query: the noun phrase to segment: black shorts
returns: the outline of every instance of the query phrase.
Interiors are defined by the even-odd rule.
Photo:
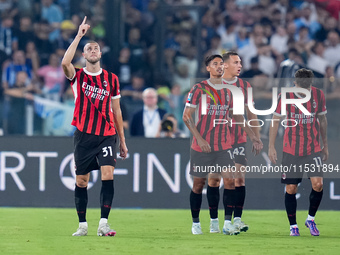
[[[237,163],[242,165],[247,166],[246,149],[246,143],[242,143],[238,144],[234,144],[232,147],[233,157],[234,163]]]
[[[299,184],[302,180],[304,173],[306,172],[308,178],[313,177],[323,177],[322,166],[322,161],[321,152],[320,152],[305,156],[295,156],[288,153],[283,152],[282,165],[284,167],[286,167],[286,171],[282,172],[281,183],[288,184]]]
[[[233,167],[234,165],[232,158],[231,150],[215,151],[209,153],[199,152],[192,149],[190,151],[190,174],[196,177],[204,178],[210,173],[215,173],[219,174],[227,168],[229,167]]]
[[[116,151],[117,135],[111,136],[99,136],[85,133],[80,131],[77,128],[74,134],[74,155],[76,171],[76,175],[84,175],[88,173],[93,170],[99,170],[100,166],[109,165],[115,167],[116,163]]]

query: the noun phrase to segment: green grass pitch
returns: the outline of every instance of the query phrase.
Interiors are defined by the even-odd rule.
[[[89,209],[87,218],[89,226],[88,237],[76,237],[70,236],[78,227],[75,209],[15,208],[0,208],[0,255],[11,255],[18,254],[22,255],[57,254],[65,255],[72,254],[92,255],[107,254],[177,254],[181,255],[188,254],[280,254],[290,255],[297,254],[340,254],[340,222],[339,211],[319,211],[316,220],[321,234],[318,238],[311,236],[308,229],[304,225],[307,211],[298,211],[297,215],[301,237],[290,237],[288,221],[284,211],[269,211],[245,210],[243,219],[250,227],[249,231],[236,236],[228,236],[221,234],[209,234],[209,215],[208,210],[202,210],[200,217],[204,235],[197,236],[191,235],[191,219],[189,210],[164,210],[112,209],[109,222],[117,232],[116,237],[98,237],[96,234],[100,213],[99,209]],[[221,229],[223,222],[223,211],[219,211]]]

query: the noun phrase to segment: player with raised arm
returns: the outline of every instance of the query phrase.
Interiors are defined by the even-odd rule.
[[[311,115],[306,115],[294,104],[286,104],[286,119],[290,121],[285,129],[283,141],[283,151],[282,166],[286,166],[291,169],[298,169],[295,171],[288,172],[282,174],[281,182],[285,184],[286,189],[285,198],[285,206],[290,226],[290,236],[300,236],[299,229],[296,220],[296,213],[297,205],[296,194],[298,189],[298,185],[302,180],[304,170],[307,165],[307,169],[314,168],[314,172],[307,172],[312,185],[312,189],[309,198],[309,211],[305,224],[309,229],[312,236],[319,236],[319,231],[316,226],[314,219],[322,198],[323,192],[323,183],[322,160],[326,161],[328,157],[327,126],[325,97],[323,91],[312,86],[314,73],[310,70],[302,68],[295,73],[295,81],[294,83],[297,88],[303,88],[309,90],[311,95],[310,100],[303,105]],[[279,97],[277,108],[273,116],[272,125],[269,132],[269,144],[268,155],[272,163],[276,165],[277,159],[277,154],[275,148],[275,142],[280,122],[279,120],[283,117],[281,113],[281,97]],[[291,92],[286,95],[286,99],[299,99],[303,95]],[[320,134],[322,139],[323,148],[321,148],[320,139]]]
[[[229,131],[227,122],[222,120],[227,120],[230,108],[232,110],[232,96],[230,91],[222,84],[223,64],[222,56],[218,55],[212,55],[205,60],[207,70],[210,74],[210,79],[201,82],[193,86],[189,93],[187,103],[183,115],[183,119],[193,136],[190,153],[191,162],[190,174],[193,175],[193,186],[190,196],[190,205],[193,222],[192,229],[192,234],[203,234],[199,220],[199,216],[202,200],[202,193],[205,183],[207,174],[213,172],[206,169],[214,167],[224,169],[221,171],[216,171],[217,175],[221,175],[226,177],[230,174],[228,171],[229,167],[233,165],[230,149],[231,148]],[[262,150],[262,143],[247,125],[245,129],[249,135],[257,151]],[[234,117],[239,121],[244,121],[242,114]],[[239,234],[233,228],[227,234]],[[198,117],[197,122],[194,121],[193,116],[195,112]],[[218,220],[216,217],[215,221],[218,226]]]
[[[74,153],[76,172],[75,203],[79,220],[79,227],[73,236],[85,236],[88,232],[88,225],[86,219],[86,212],[88,199],[87,188],[91,171],[100,168],[102,184],[100,195],[101,216],[97,232],[98,236],[113,236],[117,233],[108,225],[108,218],[110,211],[114,194],[114,189],[113,174],[116,162],[116,154],[117,132],[119,137],[119,142],[120,157],[126,158],[128,150],[125,143],[122,116],[119,102],[120,94],[118,77],[114,74],[102,69],[100,65],[101,53],[98,43],[94,42],[89,42],[84,46],[83,55],[86,61],[86,67],[79,69],[75,68],[71,63],[79,43],[90,27],[86,22],[86,16],[79,28],[76,36],[66,52],[62,61],[62,66],[66,77],[70,80],[75,99],[75,109],[72,124],[77,128],[74,134]]]
[[[241,220],[246,193],[245,184],[245,172],[240,171],[242,167],[247,165],[246,151],[247,133],[242,129],[242,125],[236,125],[234,124],[229,127],[231,140],[233,158],[236,170],[232,178],[224,180],[224,186],[223,201],[226,213],[225,220],[230,229],[235,228],[239,231],[248,231],[249,226],[243,222]],[[257,116],[249,110],[247,100],[248,91],[246,90],[250,87],[250,83],[238,78],[241,71],[242,66],[240,57],[236,52],[230,51],[223,54],[224,66],[223,82],[229,85],[235,86],[241,89],[243,93],[247,119],[252,121],[252,129],[258,139],[260,139],[259,125],[257,120]],[[218,210],[220,178],[209,178],[207,190],[207,195],[210,212],[211,222],[211,232],[215,232],[214,218],[216,218]],[[231,221],[234,212],[234,226]],[[231,122],[235,123],[237,122],[234,117]]]

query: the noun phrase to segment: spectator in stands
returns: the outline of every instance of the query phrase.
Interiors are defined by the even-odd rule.
[[[137,103],[141,102],[142,98],[142,94],[145,88],[145,81],[142,73],[141,72],[137,72],[132,75],[131,85],[125,86],[126,87],[121,90],[121,95],[127,99],[129,100],[127,102],[133,103]]]
[[[144,104],[143,109],[137,112],[133,115],[130,127],[130,132],[131,136],[141,136],[145,137],[150,138],[156,137],[162,119],[165,114],[165,110],[159,109],[157,105],[158,97],[157,92],[154,88],[149,88],[143,91],[143,100]]]
[[[298,33],[301,27],[307,27],[309,30],[309,34],[311,38],[314,38],[314,34],[319,30],[321,26],[318,22],[316,10],[314,5],[306,2],[304,2],[301,7],[299,14],[300,17],[294,20],[296,27]]]
[[[13,18],[18,14],[17,1],[9,0],[0,0],[0,15],[5,14]]]
[[[183,63],[176,66],[176,71],[173,78],[173,84],[176,84],[180,85],[181,91],[181,93],[185,93],[189,91],[191,88],[191,79],[189,75],[189,68],[187,64]]]
[[[9,15],[7,13],[3,13],[1,18],[0,31],[0,50],[6,53],[8,57],[10,57],[12,53],[13,49],[17,49],[17,39],[14,32],[13,27],[13,18]]]
[[[33,73],[33,75],[32,79],[33,81],[36,77],[35,76],[36,71],[39,69],[40,65],[40,60],[39,55],[34,42],[33,41],[29,41],[28,43],[27,41],[25,52],[26,62],[28,66],[32,69]]]
[[[310,52],[309,51],[309,56],[307,64],[307,67],[324,75],[326,71],[326,67],[330,65],[328,61],[324,58],[324,54],[325,48],[323,43],[321,42],[315,42]]]
[[[25,122],[27,100],[33,100],[33,94],[39,93],[39,89],[32,84],[30,79],[25,71],[18,71],[16,75],[15,83],[10,87],[4,88],[4,94],[6,95],[4,105],[4,129],[7,134],[25,134],[25,128],[26,120]]]
[[[23,51],[17,50],[19,51],[14,52],[13,55],[13,61],[5,68],[3,72],[2,83],[2,88],[5,90],[9,88],[12,88],[16,83],[17,72],[23,71],[26,72],[27,75],[30,80],[32,79],[32,71],[31,66],[27,65],[25,55]]]
[[[158,133],[157,131],[156,137],[159,138],[185,138],[185,136],[178,128],[178,122],[176,118],[173,114],[165,114],[159,126]]]
[[[130,57],[131,55],[130,49],[127,47],[123,47],[120,51],[118,59],[115,61],[114,66],[113,72],[117,74],[120,80],[120,84],[121,90],[122,90],[131,83],[132,70]]]
[[[27,16],[24,16],[20,18],[20,24],[19,29],[15,31],[16,37],[18,41],[18,49],[21,50],[26,50],[26,46],[28,42],[33,41],[35,41],[35,37],[31,17]]]
[[[35,40],[36,47],[38,51],[40,59],[40,63],[42,66],[48,64],[49,56],[53,53],[55,52],[55,46],[49,39],[50,27],[49,23],[45,20],[41,20],[41,21],[35,24],[35,28],[36,42]]]
[[[61,96],[64,89],[65,78],[63,74],[63,70],[61,66],[61,62],[59,58],[56,54],[51,54],[49,60],[49,65],[42,66],[42,67],[37,70],[37,74],[43,81],[42,92],[45,98],[55,101],[61,101]]]
[[[77,28],[72,21],[68,20],[64,20],[61,24],[60,28],[61,30],[61,35],[56,41],[57,47],[60,49],[64,49],[65,51],[72,42],[72,38],[74,38],[74,35],[76,31],[76,27]]]
[[[339,34],[335,31],[330,31],[327,36],[326,46],[327,44],[327,46],[324,53],[324,57],[333,68],[340,62],[340,45]]]
[[[280,26],[279,25],[276,29],[276,32],[272,35],[270,43],[271,47],[277,51],[278,53],[283,54],[286,52],[287,52],[288,47],[287,49],[288,36],[284,27]]]
[[[52,43],[53,42],[60,36],[60,25],[63,20],[63,15],[60,8],[57,4],[55,4],[53,0],[41,0],[42,5],[41,14],[41,18],[47,20],[51,28],[51,32],[49,34],[49,39]]]
[[[131,54],[131,58],[130,56],[131,61],[132,69],[136,72],[143,69],[145,65],[144,45],[141,39],[141,33],[139,28],[135,27],[133,29],[132,27],[128,33],[128,46],[130,50]]]

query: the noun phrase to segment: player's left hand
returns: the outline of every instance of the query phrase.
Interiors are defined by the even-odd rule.
[[[263,148],[263,144],[260,138],[257,138],[255,135],[251,140],[253,144],[252,148],[252,152],[253,152],[255,156],[258,155]]]
[[[120,151],[120,155],[119,155],[123,160],[126,159],[128,151],[128,149],[125,143],[126,142],[120,142],[120,146],[119,147]]]
[[[329,156],[328,147],[329,146],[326,146],[322,148],[323,161],[327,161]]]

